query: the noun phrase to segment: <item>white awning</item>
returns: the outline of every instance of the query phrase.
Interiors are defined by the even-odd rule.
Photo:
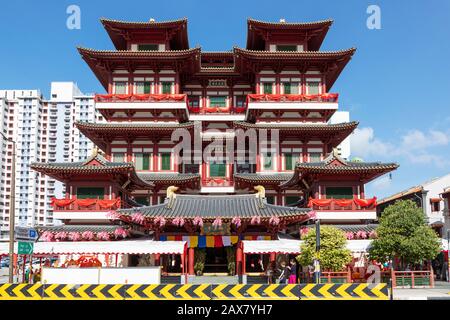
[[[271,253],[288,254],[300,254],[300,245],[305,241],[301,240],[280,239],[278,240],[243,240],[243,249],[244,253],[249,254],[267,254]],[[367,252],[371,242],[371,240],[347,240],[347,248],[354,253],[361,252]]]
[[[107,241],[53,242],[38,242],[34,244],[34,249],[33,254],[40,255],[80,254],[183,254],[186,243],[186,241],[165,241],[143,240],[124,240],[120,241]],[[8,255],[9,249],[9,243],[0,243],[0,255]],[[17,242],[15,245],[15,251],[17,254]]]

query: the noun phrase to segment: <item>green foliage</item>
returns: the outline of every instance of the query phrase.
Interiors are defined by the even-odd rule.
[[[203,273],[204,268],[205,264],[206,256],[206,250],[202,248],[196,248],[194,252],[194,260],[195,262],[194,267],[194,271],[197,273]]]
[[[234,275],[235,273],[235,269],[236,265],[235,260],[236,256],[235,255],[235,249],[231,246],[229,247],[225,247],[227,258],[227,266],[229,274],[230,275]]]
[[[301,254],[295,259],[302,265],[312,265],[315,258],[319,258],[322,271],[323,270],[332,271],[342,271],[346,265],[350,263],[352,259],[351,252],[346,247],[346,237],[343,231],[331,226],[320,226],[320,251],[316,254],[316,232],[315,228],[311,229],[304,238],[305,242],[300,246]]]
[[[412,200],[400,200],[387,207],[382,213],[379,226],[376,230],[378,238],[373,241],[369,251],[369,258],[381,262],[388,262],[395,257],[399,258],[402,262],[402,268],[407,264],[417,264],[427,260],[433,259],[438,255],[441,250],[441,245],[440,240],[436,233],[428,226],[425,215],[422,210]]]

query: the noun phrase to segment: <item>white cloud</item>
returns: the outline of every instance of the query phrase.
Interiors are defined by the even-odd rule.
[[[450,135],[445,132],[437,130],[431,130],[424,132],[416,129],[408,131],[405,135],[397,137],[397,141],[393,142],[387,142],[375,137],[373,128],[368,127],[357,128],[351,136],[351,148],[352,156],[363,157],[361,158],[386,159],[394,160],[399,157],[403,157],[412,163],[419,164],[426,164],[435,165],[441,167],[450,165],[450,158],[448,153],[449,149],[447,147],[450,143]]]
[[[363,128],[357,128],[351,136],[350,138],[351,144],[351,149],[352,155],[364,158],[368,157],[377,156],[384,156],[388,154],[393,150],[393,146],[389,143],[384,142],[374,137],[374,130],[370,127],[365,127]]]

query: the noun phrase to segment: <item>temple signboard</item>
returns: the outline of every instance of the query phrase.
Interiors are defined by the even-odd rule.
[[[201,230],[201,235],[230,235],[230,223],[224,223],[223,222],[221,226],[213,226],[212,223],[205,222],[202,227]]]

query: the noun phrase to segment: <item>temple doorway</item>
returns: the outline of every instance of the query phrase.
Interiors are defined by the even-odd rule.
[[[227,253],[225,247],[219,247],[215,248],[206,248],[206,253],[204,271],[204,275],[211,274],[228,274],[228,268]]]

